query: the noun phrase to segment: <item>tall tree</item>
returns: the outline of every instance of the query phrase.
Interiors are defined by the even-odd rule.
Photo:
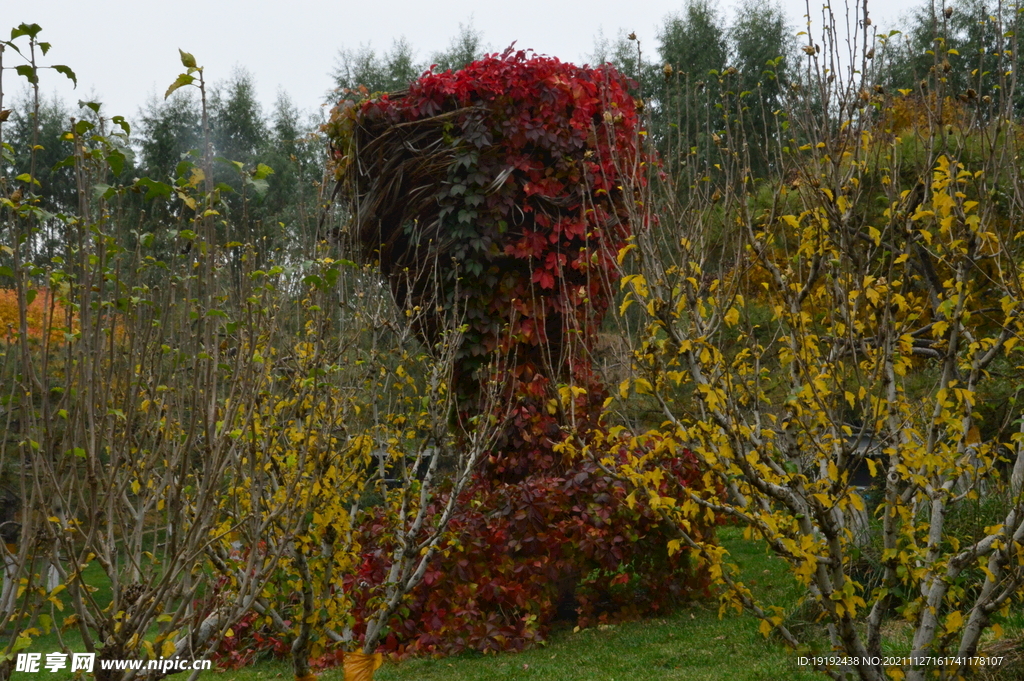
[[[220,162],[215,167],[214,175],[217,182],[230,186],[235,191],[222,194],[227,209],[234,218],[230,222],[233,233],[224,236],[229,241],[277,246],[279,233],[264,200],[268,184],[266,179],[269,167],[262,163],[262,154],[269,142],[268,127],[258,100],[254,79],[244,68],[235,71],[230,79],[214,88],[210,102],[213,144],[214,151]]]
[[[174,176],[176,166],[189,152],[202,147],[201,114],[198,102],[189,90],[179,89],[165,100],[151,99],[140,113],[138,147],[141,154],[141,167],[144,174],[162,181]]]
[[[457,70],[482,57],[485,50],[483,43],[483,33],[476,29],[471,21],[467,24],[459,23],[459,33],[451,39],[449,47],[445,50],[432,54],[431,63],[436,65],[435,71]]]
[[[755,172],[762,173],[767,170],[770,153],[767,147],[776,136],[775,112],[781,109],[792,66],[794,47],[784,12],[779,4],[764,4],[755,0],[745,0],[740,6],[729,32],[733,49],[733,64],[738,70],[735,93],[740,105],[743,128],[747,134],[749,162]]]
[[[405,88],[425,69],[415,61],[415,54],[409,42],[404,38],[399,38],[393,42],[391,50],[378,55],[369,45],[361,46],[358,50],[344,49],[339,50],[336,66],[332,74],[336,89],[328,96],[332,100],[339,98],[359,98],[358,93],[346,96],[346,91],[356,91],[363,86],[369,93],[380,92],[392,92]]]
[[[659,54],[663,62],[672,66],[675,71],[686,74],[695,79],[706,79],[710,71],[724,69],[728,60],[727,30],[722,18],[708,0],[689,0],[681,13],[668,16],[660,36]]]
[[[660,75],[660,69],[653,64],[641,50],[635,34],[629,34],[621,29],[615,39],[611,41],[601,33],[595,38],[594,51],[587,57],[591,65],[610,64],[620,72],[636,82],[640,93],[645,99],[660,94],[662,85],[657,80]]]
[[[720,106],[723,78],[729,55],[727,30],[722,18],[707,0],[689,0],[681,13],[669,16],[659,37],[659,52],[664,78],[657,79],[653,132],[663,153],[679,165],[703,175],[712,144],[724,126],[723,111]]]
[[[64,101],[56,97],[39,99],[37,110],[32,96],[27,93],[11,103],[11,113],[4,125],[4,143],[10,145],[0,162],[4,167],[0,177],[14,178],[31,172],[37,183],[30,190],[27,185],[23,186],[24,193],[37,193],[41,199],[40,207],[50,213],[70,212],[77,208],[76,185],[73,169],[60,163],[74,152],[72,144],[63,137],[70,126],[72,111]],[[60,220],[44,219],[39,222],[40,230],[37,235],[42,248],[36,249],[36,265],[47,266],[53,256],[60,254],[64,242],[65,230]]]
[[[315,134],[319,122],[311,118],[303,119],[303,115],[286,93],[281,91],[277,96],[269,121],[269,133],[266,147],[262,154],[263,161],[275,171],[267,178],[268,184],[264,205],[272,223],[281,225],[291,243],[301,249],[308,247],[308,240],[315,231],[317,217],[316,210],[317,191],[323,175],[324,165],[323,143]]]
[[[1001,90],[1005,93],[1011,90],[1009,82],[1022,64],[1017,45],[1022,18],[1016,4],[1005,5],[997,0],[956,0],[944,7],[929,0],[912,11],[900,40],[891,43],[886,85],[894,89],[909,89],[916,92],[933,91],[943,96],[959,97],[973,91],[970,97],[990,95],[994,97]],[[1019,101],[1015,102],[1019,111],[1024,100],[1017,95]]]
[[[34,110],[33,99],[27,94],[13,101],[10,117],[5,126],[3,140],[11,145],[12,162],[9,169],[11,177],[30,172],[30,166],[34,166],[34,175],[38,183],[35,190],[43,196],[47,210],[62,211],[75,207],[75,184],[72,170],[65,167],[56,168],[57,164],[71,154],[73,150],[71,143],[63,139],[64,132],[69,128],[72,112],[64,101],[56,97],[40,99],[38,111]]]
[[[254,79],[248,71],[239,68],[227,82],[214,89],[211,101],[214,145],[218,155],[229,160],[251,165],[267,140],[267,128],[257,96]]]

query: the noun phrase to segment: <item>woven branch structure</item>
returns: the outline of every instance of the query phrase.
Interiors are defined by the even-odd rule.
[[[511,395],[543,404],[557,384],[581,386],[580,406],[596,415],[605,393],[593,375],[589,358],[595,335],[612,296],[617,272],[616,256],[630,234],[628,202],[637,200],[630,189],[643,180],[639,168],[644,161],[636,102],[628,91],[630,82],[610,66],[587,68],[512,49],[486,57],[457,72],[426,73],[406,91],[339,103],[327,125],[338,179],[351,206],[354,230],[367,258],[378,262],[400,305],[429,310],[418,331],[431,344],[455,313],[466,328],[456,383],[464,398],[473,398],[495,356],[512,376]]]

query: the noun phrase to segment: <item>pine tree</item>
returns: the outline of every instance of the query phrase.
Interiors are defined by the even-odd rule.
[[[448,49],[434,54],[431,58],[431,62],[435,65],[435,71],[441,72],[449,70],[458,70],[470,63],[479,59],[483,56],[485,49],[483,45],[483,35],[471,22],[467,24],[459,23],[459,33],[451,39]]]
[[[340,98],[360,99],[359,88],[365,88],[368,93],[381,92],[391,92],[404,89],[425,69],[416,63],[414,52],[409,42],[404,38],[394,40],[391,50],[379,55],[368,45],[361,46],[358,50],[345,49],[339,50],[337,63],[332,75],[336,89],[328,96],[332,102]]]

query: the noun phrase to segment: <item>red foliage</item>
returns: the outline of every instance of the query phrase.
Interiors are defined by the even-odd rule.
[[[441,273],[441,308],[461,310],[468,325],[456,381],[466,412],[480,410],[480,384],[492,359],[511,369],[503,377],[506,398],[497,410],[506,425],[484,469],[466,492],[448,544],[393,621],[382,650],[399,653],[519,649],[542,635],[560,610],[575,613],[583,624],[659,611],[684,592],[702,591],[706,583],[683,553],[668,557],[666,535],[654,512],[641,503],[626,504],[627,489],[590,462],[565,459],[558,446],[569,432],[584,440],[597,430],[606,393],[589,362],[596,333],[609,306],[618,272],[615,257],[630,234],[631,187],[642,188],[643,174],[631,175],[645,160],[636,103],[628,93],[630,82],[611,67],[588,68],[509,49],[454,72],[426,73],[404,93],[337,108],[327,129],[340,162],[351,152],[360,160],[347,166],[353,190],[363,209],[359,231],[368,253],[376,254],[400,301],[435,301],[436,291],[417,289],[417,282],[438,279],[415,274],[416,268],[454,261],[458,268]],[[387,518],[374,516],[360,530],[366,552],[360,572],[345,583],[357,601],[355,634],[360,635],[370,596],[388,573]],[[437,188],[432,201],[395,199],[395,192],[413,190],[360,168],[391,169],[408,160],[409,176],[430,177]],[[676,460],[666,486],[701,485],[694,460],[687,454]],[[415,133],[431,161],[409,160]],[[563,399],[565,385],[576,387],[568,409]],[[420,329],[430,343],[438,324]],[[434,243],[435,253],[423,253],[420,243]]]
[[[447,654],[469,649],[483,651],[518,650],[543,637],[556,618],[575,617],[580,627],[663,611],[682,597],[703,596],[707,583],[690,564],[684,552],[668,557],[666,538],[656,514],[641,502],[632,508],[624,501],[628,493],[622,483],[603,474],[592,462],[580,462],[561,476],[534,475],[515,483],[496,483],[481,477],[467,495],[448,542],[405,607],[390,623],[391,631],[382,644],[382,651],[399,654]],[[356,636],[363,632],[365,606],[375,584],[384,582],[390,547],[374,544],[373,538],[383,534],[387,520],[378,516],[362,527],[362,536],[370,550],[365,553],[359,574],[348,579],[345,586],[356,597]],[[674,461],[661,493],[678,495],[680,486],[695,484],[693,459],[688,453]]]
[[[415,281],[409,284],[405,267],[455,261],[460,270],[442,273],[443,303],[463,309],[470,327],[463,348],[459,385],[470,409],[482,368],[498,352],[516,369],[518,383],[529,383],[537,374],[560,383],[578,379],[570,370],[589,344],[610,301],[617,270],[613,259],[629,234],[629,203],[635,199],[623,190],[644,180],[624,177],[640,161],[640,131],[635,102],[628,92],[630,82],[611,67],[587,68],[509,48],[503,55],[490,55],[456,72],[426,73],[401,96],[382,96],[336,110],[327,129],[339,160],[351,149],[344,140],[361,139],[353,169],[371,165],[382,155],[409,155],[407,139],[419,125],[432,134],[431,155],[443,148],[447,162],[430,177],[437,187],[431,202],[385,200],[386,207],[362,210],[360,233],[367,251],[377,255],[399,298],[436,295],[434,290],[417,292]],[[386,180],[354,172],[354,191],[363,207]],[[440,261],[419,246],[428,241],[438,244]],[[437,231],[409,237],[427,225]]]

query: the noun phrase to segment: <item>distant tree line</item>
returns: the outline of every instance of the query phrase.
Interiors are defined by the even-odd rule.
[[[709,0],[687,0],[680,10],[665,17],[653,51],[622,31],[614,40],[598,36],[590,63],[611,63],[637,82],[636,94],[645,104],[651,138],[668,164],[694,180],[716,171],[710,162],[721,139],[742,129],[749,148],[739,150],[753,178],[770,175],[771,148],[787,139],[786,102],[805,86],[801,50],[814,49],[815,38],[797,34],[779,5],[744,1],[729,20]],[[316,136],[323,114],[306,114],[282,91],[269,112],[260,105],[253,76],[241,68],[212,89],[210,104],[211,137],[217,162],[214,179],[226,198],[234,233],[224,238],[265,248],[296,247],[317,236],[318,204],[324,172],[323,142]],[[1019,65],[1015,33],[1017,14],[985,0],[956,0],[947,7],[922,2],[899,32],[883,33],[878,54],[867,67],[876,69],[884,89],[922,92],[938,71],[945,96],[979,100],[1006,86],[1005,74]],[[71,117],[92,121],[103,134],[116,127],[99,105],[80,102],[78,108],[53,98],[40,102],[38,133],[32,123],[32,103],[25,98],[15,102],[3,135],[14,151],[2,163],[9,177],[28,171],[29,149],[38,143],[34,164],[47,207],[55,213],[72,209],[77,189],[69,160],[73,143],[63,135]],[[203,141],[200,106],[196,95],[180,89],[165,100],[152,99],[141,108],[120,162],[113,165],[121,175],[108,181],[145,177],[172,186],[191,170]],[[447,48],[420,62],[410,42],[400,38],[385,52],[368,46],[339,50],[326,102],[400,90],[426,70],[458,69],[482,56],[486,49],[480,30],[463,23]],[[140,198],[135,207],[142,221],[158,221],[172,217],[147,205]],[[64,237],[57,229],[42,236],[55,248]],[[860,20],[861,41],[878,28]],[[1017,108],[1024,107],[1024,95],[1013,93]]]

